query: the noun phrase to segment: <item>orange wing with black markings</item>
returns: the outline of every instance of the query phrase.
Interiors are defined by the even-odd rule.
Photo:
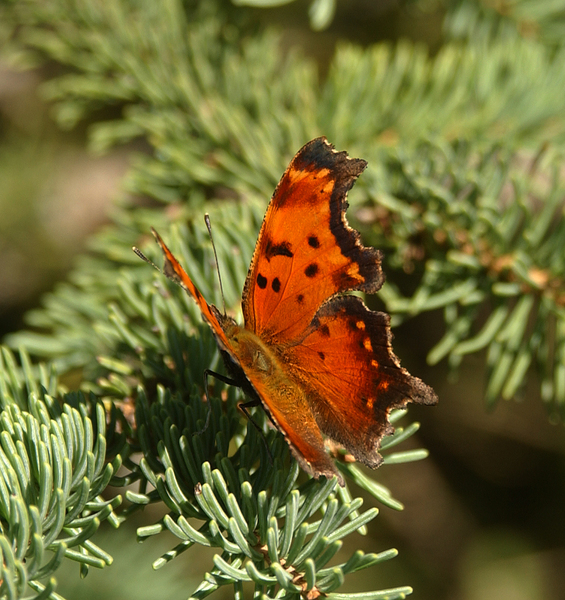
[[[406,407],[407,403],[433,404],[438,400],[429,387],[402,368],[391,347],[390,318],[386,313],[370,311],[357,296],[335,296],[324,304],[316,315],[305,338],[298,344],[284,349],[284,361],[289,371],[305,390],[311,410],[322,432],[348,449],[358,461],[375,469],[382,461],[378,451],[381,439],[394,431],[388,420],[390,410]]]
[[[381,267],[381,253],[373,248],[365,248],[360,244],[359,234],[348,226],[345,216],[347,193],[367,164],[363,159],[350,159],[345,152],[335,152],[325,138],[318,138],[305,145],[292,160],[275,191],[266,213],[256,246],[243,294],[243,310],[245,326],[266,340],[277,343],[298,339],[309,325],[322,303],[335,294],[349,290],[378,291],[384,280]]]
[[[163,274],[183,288],[194,300],[198,306],[201,312],[203,320],[211,327],[217,342],[221,349],[230,352],[229,348],[230,344],[225,332],[226,327],[232,320],[220,313],[216,307],[208,304],[201,293],[192,281],[184,269],[166,245],[155,229],[151,228],[152,233],[161,249],[164,259]],[[133,249],[137,255],[148,263],[153,264],[143,254],[143,253],[135,247]]]

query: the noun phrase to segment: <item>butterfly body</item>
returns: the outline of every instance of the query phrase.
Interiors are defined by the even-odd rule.
[[[293,454],[307,472],[316,477],[336,475],[343,486],[343,478],[325,449],[324,435],[342,444],[357,460],[373,468],[382,462],[378,449],[382,437],[394,431],[387,418],[391,410],[404,407],[408,402],[435,404],[438,399],[432,389],[403,369],[392,350],[388,314],[369,310],[359,297],[346,294],[354,289],[374,294],[384,283],[380,251],[362,246],[357,232],[349,227],[345,216],[347,192],[366,165],[365,160],[349,158],[345,152],[336,152],[325,138],[318,138],[305,145],[292,160],[275,191],[266,213],[244,287],[242,302],[244,321],[243,327],[207,303],[184,270],[155,231],[154,233],[165,257],[165,274],[178,283],[193,297],[213,332],[231,377],[256,402],[260,402],[287,440]]]

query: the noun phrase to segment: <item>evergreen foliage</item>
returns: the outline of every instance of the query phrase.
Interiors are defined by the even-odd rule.
[[[69,393],[59,397],[57,379],[52,370],[43,366],[35,373],[26,354],[21,354],[23,367],[18,367],[12,354],[3,347],[0,359],[0,598],[29,598],[30,589],[36,592],[35,598],[55,598],[56,579],[52,576],[65,558],[79,562],[82,576],[86,575],[90,566],[101,568],[112,563],[112,557],[90,540],[103,520],[108,520],[116,527],[120,519],[113,511],[122,503],[119,495],[106,500],[102,495],[127,455],[125,436],[117,434],[114,427],[117,414],[114,409],[106,434],[106,413],[101,402],[92,395]]]
[[[446,41],[435,57],[411,42],[383,43],[366,49],[340,44],[322,82],[312,61],[294,52],[282,52],[278,35],[247,20],[247,12],[221,0],[187,1],[20,0],[0,6],[3,31],[13,61],[26,66],[50,59],[64,69],[42,87],[62,128],[90,118],[90,146],[97,153],[139,137],[148,141],[152,152],[137,155],[124,190],[152,201],[143,207],[124,199],[113,215],[113,222],[91,241],[92,252],[79,260],[73,274],[28,315],[29,329],[9,338],[10,346],[23,348],[20,367],[6,348],[0,366],[0,528],[0,597],[56,598],[54,573],[65,556],[79,562],[82,570],[111,563],[111,557],[90,540],[104,518],[114,524],[151,502],[164,502],[169,512],[160,522],[139,529],[141,539],[168,530],[180,540],[177,546],[155,563],[156,569],[196,544],[219,549],[193,597],[202,598],[224,585],[233,586],[236,599],[251,585],[256,597],[346,596],[334,593],[347,574],[394,557],[395,550],[353,555],[340,564],[331,563],[345,538],[376,516],[375,508],[360,513],[360,500],[331,482],[306,480],[290,457],[282,437],[268,428],[262,412],[254,413],[267,443],[237,414],[235,391],[214,390],[211,425],[203,433],[202,372],[219,364],[219,354],[192,301],[135,257],[130,248],[135,244],[156,261],[158,249],[148,243],[150,225],[160,231],[207,299],[219,301],[211,249],[201,219],[205,210],[211,214],[228,307],[236,307],[266,202],[291,156],[307,140],[323,134],[339,148],[370,162],[350,197],[350,215],[363,223],[367,242],[385,250],[387,282],[379,296],[396,322],[429,311],[444,311],[445,334],[428,356],[433,363],[446,357],[455,368],[466,354],[484,351],[489,368],[486,395],[489,402],[518,395],[535,365],[542,395],[552,413],[565,414],[565,282],[563,276],[563,144],[565,136],[565,26],[551,0],[513,2],[509,14],[497,14],[484,3],[462,0],[449,9],[445,21]],[[387,506],[402,508],[387,491],[353,464],[338,463],[345,475]],[[425,451],[391,453],[387,450],[416,432],[417,424],[398,429],[382,448],[387,463],[423,458]],[[75,367],[84,370],[83,394],[65,393],[56,376]],[[131,505],[117,517],[118,496],[101,497],[109,483],[120,488],[136,482],[138,490],[123,492]],[[365,593],[366,598],[402,598],[412,590],[407,587]],[[108,107],[119,107],[120,116],[104,122],[99,118]],[[27,352],[50,365],[31,365]],[[523,36],[526,21],[538,35]],[[121,463],[128,474],[115,476]]]

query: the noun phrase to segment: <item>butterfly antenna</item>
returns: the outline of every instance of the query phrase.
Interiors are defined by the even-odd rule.
[[[144,261],[153,267],[158,271],[162,273],[162,269],[160,268],[142,253],[136,246],[132,246],[132,249],[135,254]]]
[[[226,314],[226,310],[225,299],[222,282],[218,259],[216,250],[213,238],[210,218],[208,213],[205,213],[204,218],[207,228],[214,253],[216,269],[218,277],[222,300],[224,317]]]

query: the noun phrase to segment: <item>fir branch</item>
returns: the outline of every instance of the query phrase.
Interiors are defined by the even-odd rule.
[[[23,368],[17,367],[14,356],[3,347],[0,356],[0,512],[0,546],[2,557],[0,564],[0,597],[12,599],[25,597],[60,598],[55,592],[56,580],[52,576],[65,558],[79,562],[83,577],[90,567],[103,568],[112,563],[112,557],[92,542],[91,538],[105,519],[117,527],[119,520],[114,511],[122,501],[118,495],[107,501],[101,496],[121,464],[125,439],[115,434],[110,452],[106,435],[106,410],[93,398],[87,399],[81,394],[65,394],[60,399],[53,396],[57,391],[56,378],[43,367],[36,375],[26,354],[21,354]],[[38,594],[30,597],[30,588]]]
[[[444,310],[447,328],[443,338],[429,354],[434,364],[446,356],[455,368],[466,354],[487,349],[489,370],[486,393],[488,403],[514,397],[525,384],[529,365],[535,365],[541,379],[543,399],[559,411],[565,399],[560,381],[559,359],[548,354],[548,347],[561,348],[565,340],[561,336],[565,297],[565,284],[559,249],[564,234],[563,205],[565,182],[552,165],[554,159],[550,148],[544,149],[528,163],[514,155],[506,156],[496,147],[478,163],[467,145],[460,145],[455,151],[425,143],[419,151],[425,158],[419,165],[413,158],[389,157],[387,167],[394,185],[375,194],[378,218],[388,228],[387,239],[398,240],[390,261],[407,271],[414,269],[414,256],[428,255],[426,267],[410,297],[404,297],[394,285],[385,285],[380,295],[396,319],[440,308]],[[400,214],[407,215],[403,220],[394,217]],[[438,181],[449,182],[441,188]],[[383,210],[388,204],[390,212]]]
[[[150,404],[144,391],[140,389],[136,401],[137,434],[143,458],[138,467],[131,465],[137,479],[151,484],[157,493],[126,493],[134,508],[158,501],[164,502],[170,511],[159,523],[139,528],[138,537],[145,538],[169,530],[181,542],[155,562],[153,567],[160,568],[192,546],[198,544],[219,549],[213,560],[214,566],[193,594],[193,598],[203,598],[224,585],[234,586],[235,593],[244,582],[251,582],[268,597],[314,597],[331,592],[342,584],[346,574],[375,565],[396,555],[395,550],[365,555],[359,551],[345,562],[329,567],[345,536],[363,531],[365,525],[377,515],[376,508],[360,513],[361,499],[352,499],[347,490],[337,487],[335,478],[318,482],[302,476],[297,462],[290,458],[288,447],[280,434],[268,428],[262,411],[254,416],[261,421],[265,440],[261,440],[254,426],[249,424],[244,428],[233,395],[224,404],[212,398],[210,424],[206,430],[195,435],[205,422],[207,408],[199,395],[187,402],[173,397],[170,392],[160,387],[155,402]],[[356,466],[340,462],[342,469],[356,481],[361,481],[361,472]],[[409,593],[409,587],[389,591],[395,598]],[[371,597],[385,596],[384,591],[366,593]],[[409,434],[398,429],[399,441]],[[189,519],[198,521],[202,524],[196,527]],[[394,508],[401,507],[389,497]]]
[[[445,2],[448,12],[444,28],[450,37],[472,41],[496,37],[501,38],[508,36],[513,36],[517,33],[525,37],[541,40],[544,44],[556,47],[561,47],[565,38],[565,12],[561,4],[552,0],[538,0],[534,2],[527,0],[514,0],[513,2],[497,4],[483,0],[461,0],[457,2]]]

